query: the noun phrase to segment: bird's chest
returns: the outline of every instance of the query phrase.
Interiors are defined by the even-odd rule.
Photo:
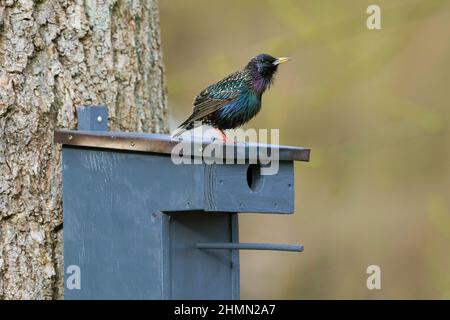
[[[247,122],[252,118],[260,111],[261,107],[261,96],[251,93],[253,94],[243,94],[237,99],[221,108],[214,118],[216,118],[215,124],[222,129],[229,129],[236,128],[242,125]]]

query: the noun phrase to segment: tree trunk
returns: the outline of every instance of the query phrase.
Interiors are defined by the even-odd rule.
[[[167,132],[166,96],[164,87],[162,55],[160,46],[159,15],[156,0],[0,0],[0,228],[0,299],[51,299],[63,297],[63,273],[60,146],[53,144],[53,133],[56,128],[76,128],[76,105],[106,104],[110,111],[110,130]]]

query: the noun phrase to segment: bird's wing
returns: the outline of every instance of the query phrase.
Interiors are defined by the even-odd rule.
[[[226,77],[220,81],[209,86],[198,95],[195,100],[192,114],[180,127],[186,126],[195,121],[200,120],[212,113],[218,110],[225,105],[237,98],[248,85],[250,81],[249,77],[241,71],[238,71]]]

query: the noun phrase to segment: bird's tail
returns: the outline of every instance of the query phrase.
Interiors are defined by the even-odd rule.
[[[190,130],[194,128],[195,122],[197,119],[198,118],[196,114],[194,112],[190,117],[181,124],[179,126],[174,132],[172,135],[172,138],[178,137],[179,136],[186,131]]]
[[[179,136],[186,131],[187,131],[186,128],[179,126],[181,127],[179,127],[172,133],[171,137],[174,138]]]
[[[194,126],[192,120],[191,122],[191,117],[184,122],[176,129],[172,135],[173,138],[180,136],[180,135],[188,130],[192,129]]]

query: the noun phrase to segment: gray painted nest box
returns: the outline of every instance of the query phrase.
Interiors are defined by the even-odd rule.
[[[303,148],[255,144],[221,145],[223,153],[215,153],[224,163],[204,161],[176,164],[170,154],[181,141],[166,135],[118,132],[107,132],[107,107],[78,107],[78,131],[61,130],[55,131],[55,142],[62,144],[64,247],[65,279],[65,299],[239,299],[239,250],[266,250],[303,251],[302,245],[255,243],[238,243],[238,213],[246,212],[287,214],[294,212],[294,161],[309,161],[309,150]],[[261,175],[266,159],[258,152],[264,149],[264,154],[272,155],[276,152],[279,162],[279,171],[272,175]],[[196,143],[189,141],[194,150],[194,155],[182,150],[183,159],[198,160],[195,151],[205,150],[211,141]],[[230,160],[236,160],[232,165],[226,162]]]

